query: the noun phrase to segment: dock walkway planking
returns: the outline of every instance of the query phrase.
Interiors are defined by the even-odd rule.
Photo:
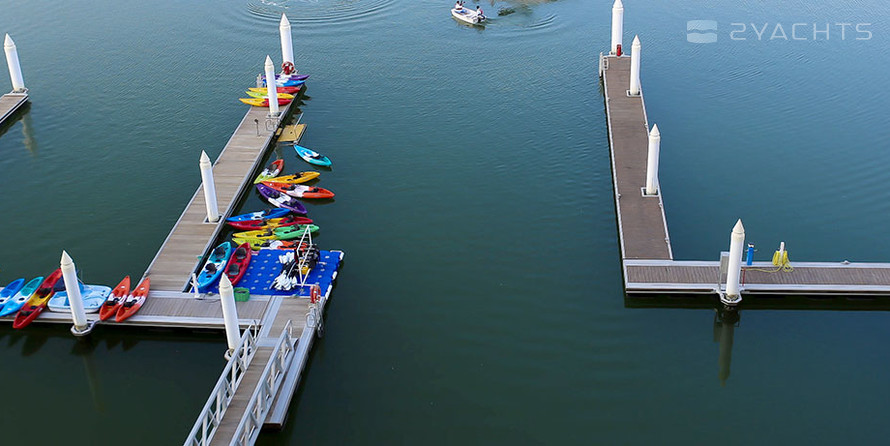
[[[615,198],[626,293],[645,294],[658,293],[693,293],[716,294],[725,284],[725,272],[721,278],[719,261],[673,261],[660,187],[656,198],[643,196],[642,189],[645,185],[646,176],[649,126],[643,96],[629,98],[630,57],[605,56],[603,62],[603,85],[611,154]],[[743,267],[742,291],[748,293],[777,294],[848,295],[890,295],[890,263],[851,263],[795,262],[792,269],[778,269],[770,263],[757,262],[753,267]]]
[[[27,93],[10,93],[0,96],[0,124],[2,124],[18,110],[21,106],[27,102],[29,97]]]
[[[627,92],[629,85],[630,57],[607,57],[607,68],[603,74],[604,91],[612,162],[613,181],[622,255],[622,259],[671,259],[672,255],[660,188],[656,196],[644,196],[642,189],[646,184],[646,177],[649,127],[642,94],[638,97],[628,97]]]
[[[152,290],[173,291],[183,291],[189,288],[190,274],[198,268],[201,259],[225,224],[224,219],[230,215],[242,192],[253,184],[251,176],[257,169],[271,141],[277,134],[278,126],[268,131],[264,125],[257,126],[255,119],[262,123],[267,119],[268,109],[259,107],[251,107],[232,136],[213,166],[214,181],[221,218],[219,223],[207,223],[203,185],[199,186],[189,203],[174,226],[145,273],[151,277]],[[297,138],[302,135],[306,124],[298,124]],[[288,116],[289,106],[282,108],[282,116]]]

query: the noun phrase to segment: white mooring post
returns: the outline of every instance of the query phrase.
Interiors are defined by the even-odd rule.
[[[623,27],[623,19],[624,9],[621,0],[615,0],[612,9],[612,15],[611,54],[616,55],[620,55],[618,52],[622,43]]]
[[[12,85],[14,93],[26,92],[16,46],[8,33],[5,36],[4,48]]]
[[[638,36],[635,36],[632,45],[630,78],[629,91],[629,95],[634,96],[640,95],[640,80],[641,46]]]
[[[285,14],[282,14],[279,28],[282,52],[282,65],[288,62],[294,63],[293,49],[291,29],[291,26]]]
[[[649,135],[647,166],[647,176],[645,192],[646,195],[658,195],[658,182],[657,178],[660,150],[660,133],[656,125],[654,125]]]
[[[222,274],[220,278],[219,293],[220,291],[220,301],[222,306],[227,342],[230,354],[235,350],[241,337],[238,322],[237,310],[235,304],[234,290],[231,282],[225,274]]]
[[[740,219],[739,219],[733,229],[731,236],[731,242],[729,254],[725,295],[720,297],[723,304],[734,305],[741,301],[740,288],[741,258],[744,245],[745,235],[744,228]]]
[[[206,151],[203,151],[199,162],[204,193],[208,221],[216,223],[220,218],[218,209],[212,170],[212,165]]]
[[[269,115],[276,118],[279,114],[279,109],[277,93],[277,85],[274,65],[270,57],[268,54],[265,63],[265,71],[267,90],[267,96],[269,103]]]
[[[62,273],[74,325],[70,331],[76,336],[83,336],[89,333],[92,329],[92,325],[88,323],[85,312],[83,300],[76,274],[76,268],[72,259],[66,251],[63,251],[61,258],[60,266]]]

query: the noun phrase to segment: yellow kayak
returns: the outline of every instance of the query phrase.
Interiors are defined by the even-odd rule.
[[[267,93],[264,92],[246,91],[246,94],[254,98],[267,99]],[[280,99],[293,99],[295,95],[284,93],[277,93],[277,97]]]
[[[267,230],[257,230],[241,232],[237,232],[232,234],[233,239],[237,239],[241,241],[241,243],[250,241],[251,240],[271,240],[277,238],[272,230]]]
[[[264,182],[271,183],[293,184],[297,184],[306,182],[316,178],[320,176],[320,173],[315,171],[306,171],[297,173],[299,174],[276,177],[264,180]]]

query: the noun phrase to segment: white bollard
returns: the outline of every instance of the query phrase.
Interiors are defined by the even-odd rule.
[[[237,310],[235,304],[235,300],[233,287],[230,281],[226,275],[222,274],[220,278],[219,290],[220,294],[220,300],[222,307],[229,354],[233,352],[237,346],[241,336],[239,328]]]
[[[641,46],[638,36],[635,36],[632,44],[630,77],[629,94],[633,96],[636,96],[640,95],[640,80]]]
[[[611,50],[611,54],[620,55],[618,52],[618,47],[622,44],[623,26],[623,19],[624,9],[621,0],[615,0],[612,9],[612,19]]]
[[[199,162],[202,180],[208,221],[211,222],[217,222],[220,216],[219,214],[212,170],[212,165],[208,156],[205,151],[203,151]]]
[[[13,88],[13,92],[24,92],[26,89],[24,83],[16,46],[9,34],[6,33],[4,45],[5,53],[11,80]]]
[[[734,304],[740,302],[740,288],[741,258],[744,245],[745,235],[744,228],[740,219],[739,219],[733,229],[731,236],[731,241],[728,264],[727,275],[725,300],[723,302],[729,304]]]
[[[645,194],[648,195],[658,195],[658,182],[657,178],[660,150],[660,133],[656,125],[653,125],[652,131],[649,134],[648,154],[647,163],[647,176]]]
[[[265,63],[265,71],[267,90],[267,96],[269,103],[269,115],[275,117],[279,116],[279,109],[277,93],[277,87],[274,64],[268,54]]]
[[[291,29],[291,26],[285,14],[282,14],[279,28],[282,52],[282,65],[287,62],[294,63],[293,49]]]
[[[72,259],[66,251],[63,251],[61,258],[60,266],[62,273],[74,325],[72,333],[79,336],[88,333],[87,329],[90,328],[85,314],[84,304],[76,274],[76,269]]]

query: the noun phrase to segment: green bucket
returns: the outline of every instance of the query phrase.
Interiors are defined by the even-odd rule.
[[[235,287],[234,289],[235,301],[242,302],[249,301],[250,293],[248,288],[239,287]]]

